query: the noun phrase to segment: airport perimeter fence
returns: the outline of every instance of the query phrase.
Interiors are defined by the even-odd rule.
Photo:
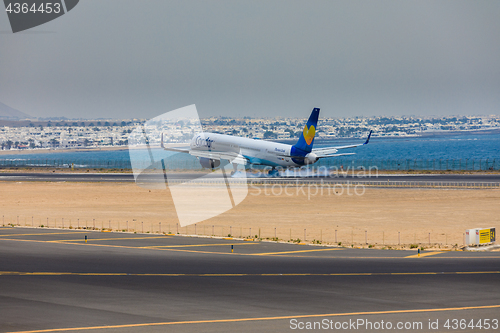
[[[421,171],[425,170],[438,171],[444,171],[448,170],[453,171],[480,170],[500,170],[500,160],[494,159],[398,159],[394,160],[388,159],[364,159],[360,160],[356,159],[341,159],[330,159],[320,160],[316,165],[321,166],[334,167],[345,170],[349,168],[359,169],[363,168],[367,170],[374,167],[380,170],[386,170],[395,171],[399,170],[406,171],[416,170]]]
[[[260,188],[264,187],[270,189],[262,195],[278,195],[287,194],[282,187],[302,187],[317,194],[322,193],[329,195],[339,188],[373,187],[378,188],[434,188],[438,189],[455,188],[480,189],[500,189],[500,182],[460,182],[426,181],[404,181],[384,180],[382,176],[375,176],[345,180],[343,174],[340,174],[335,177],[325,179],[321,178],[311,179],[307,178],[299,179],[284,179],[268,178],[246,179],[231,179],[231,185],[245,185],[247,184],[253,188]],[[225,179],[205,179],[199,178],[189,181],[190,185],[211,186],[226,186]],[[181,179],[177,180],[169,180],[169,185],[185,184],[185,180]]]
[[[341,158],[332,158],[330,159],[322,159],[315,163],[314,167],[324,166],[330,168],[347,171],[349,170],[372,169],[395,171],[399,170],[404,171],[424,171],[428,170],[433,171],[487,171],[500,170],[500,159],[385,159],[363,159]],[[39,168],[46,167],[65,168],[88,169],[102,169],[131,170],[131,165],[130,160],[79,159],[69,158],[59,158],[55,159],[47,158],[12,158],[0,158],[0,168],[24,167]],[[195,158],[188,160],[164,160],[166,169],[171,170],[200,170],[201,166]],[[150,161],[142,161],[138,162],[134,162],[134,166],[145,169],[150,166]],[[255,168],[263,168],[256,165]]]
[[[194,224],[183,228],[177,223],[143,221],[136,219],[121,221],[101,219],[59,218],[27,216],[10,216],[2,215],[2,226],[60,229],[66,229],[83,232],[113,232],[172,236],[213,237],[228,239],[239,239],[251,241],[274,241],[305,244],[330,245],[353,247],[372,247],[392,249],[405,248],[457,248],[465,245],[465,233],[458,230],[451,229],[446,231],[413,229],[402,228],[401,230],[366,229],[360,228],[344,227],[340,225],[334,226],[339,222],[335,220],[332,227],[321,229],[295,225],[291,227],[279,226],[275,227],[271,226],[216,225],[205,223]],[[70,242],[79,242],[72,234]],[[87,233],[89,240],[92,240],[91,234]],[[80,242],[84,240],[84,234],[82,234]],[[65,242],[62,238],[59,242]]]

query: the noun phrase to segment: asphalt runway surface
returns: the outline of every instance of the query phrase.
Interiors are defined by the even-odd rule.
[[[419,257],[416,251],[371,250],[194,237],[27,228],[0,228],[0,332],[287,332],[318,323],[334,331],[354,330],[351,323],[356,322],[356,331],[388,331],[389,322],[393,331],[444,331],[477,332],[483,329],[466,327],[461,330],[444,328],[446,321],[453,328],[453,318],[475,324],[488,320],[492,332],[495,321],[500,319],[500,252],[423,252]],[[438,330],[428,329],[429,323],[438,324]],[[457,321],[457,328],[464,322]]]
[[[330,182],[335,183],[351,181],[374,182],[402,182],[425,183],[436,183],[440,182],[451,183],[500,183],[500,174],[432,174],[410,175],[403,174],[399,175],[379,173],[378,176],[366,177],[360,177],[356,175],[348,174],[341,174],[337,177],[323,177],[297,178],[289,177],[273,178],[269,177],[257,178],[248,178],[249,180],[264,181],[269,180],[294,181],[298,180],[315,182],[322,180],[326,183]],[[12,173],[0,173],[0,181],[38,181],[61,182],[134,182],[134,176],[130,173],[68,173],[58,172],[52,173],[46,172],[34,173]],[[205,175],[211,179],[221,179],[220,174],[216,173],[168,173],[169,179],[184,181],[193,180]],[[147,182],[151,180],[159,180],[158,176],[142,175],[141,180]]]

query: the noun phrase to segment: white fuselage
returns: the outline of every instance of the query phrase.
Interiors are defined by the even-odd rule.
[[[207,151],[230,152],[240,154],[249,160],[251,164],[259,164],[263,165],[288,167],[301,165],[290,158],[292,145],[285,144],[268,141],[233,136],[213,133],[204,132],[195,135],[190,144],[190,148],[194,151]]]

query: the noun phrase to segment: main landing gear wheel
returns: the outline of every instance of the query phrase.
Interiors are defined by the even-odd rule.
[[[279,177],[280,175],[278,170],[277,169],[273,167],[269,172],[268,175],[270,177]]]

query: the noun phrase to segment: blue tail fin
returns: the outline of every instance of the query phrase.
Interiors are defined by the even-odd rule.
[[[297,143],[293,147],[297,148],[304,152],[309,153],[312,149],[314,141],[320,109],[318,108],[314,108],[305,126]]]

